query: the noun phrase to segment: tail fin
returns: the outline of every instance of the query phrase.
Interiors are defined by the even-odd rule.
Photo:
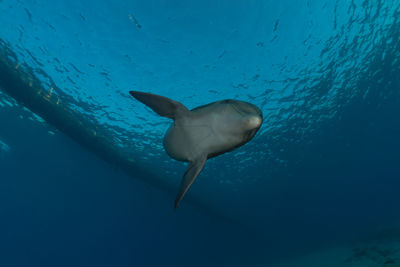
[[[165,97],[153,94],[134,91],[128,92],[136,99],[152,109],[156,113],[161,116],[170,118],[175,120],[178,117],[188,113],[189,111],[184,105],[180,103]]]

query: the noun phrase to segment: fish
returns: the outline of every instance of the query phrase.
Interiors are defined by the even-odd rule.
[[[263,122],[263,115],[261,110],[255,105],[244,101],[229,99],[214,102],[194,108],[190,110],[180,103],[166,97],[150,93],[135,91],[130,91],[129,94],[142,103],[150,108],[159,115],[173,120],[163,139],[163,145],[166,152],[170,157],[178,161],[189,162],[188,166],[183,176],[175,201],[174,209],[176,210],[179,204],[195,180],[203,169],[207,160],[220,155],[234,150],[250,141],[255,135],[260,128]]]

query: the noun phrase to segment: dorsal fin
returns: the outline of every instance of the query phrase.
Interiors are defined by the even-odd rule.
[[[160,116],[167,117],[175,120],[176,118],[184,115],[190,112],[184,105],[178,102],[165,97],[149,93],[133,91],[128,92],[136,99],[144,104],[149,107]]]

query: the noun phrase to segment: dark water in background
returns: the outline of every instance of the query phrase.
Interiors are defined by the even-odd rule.
[[[169,96],[191,107],[224,98],[238,98],[255,103],[263,109],[265,120],[262,130],[253,141],[236,152],[211,161],[191,190],[192,196],[217,213],[186,204],[176,214],[172,212],[173,194],[141,182],[147,178],[131,179],[116,166],[104,162],[49,125],[32,118],[32,114],[5,95],[0,95],[0,139],[9,149],[0,148],[0,258],[2,266],[206,266],[251,266],[292,257],[319,248],[351,243],[357,238],[397,224],[399,220],[400,156],[400,46],[399,1],[309,1],[303,4],[285,0],[280,4],[264,1],[221,1],[187,2],[181,1],[117,2],[75,3],[40,1],[0,1],[2,50],[8,47],[18,56],[17,62],[26,62],[45,87],[51,82],[40,71],[45,71],[59,87],[55,94],[67,94],[69,106],[115,134],[116,144],[129,147],[138,162],[176,185],[184,170],[184,166],[168,159],[160,147],[161,135],[167,126],[166,122],[132,101],[123,92],[133,87]],[[221,218],[231,217],[234,223],[228,223]]]

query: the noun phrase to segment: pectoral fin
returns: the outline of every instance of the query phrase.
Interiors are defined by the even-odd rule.
[[[175,201],[175,210],[176,210],[180,202],[194,181],[202,170],[205,164],[207,159],[207,155],[204,155],[189,163],[189,165],[185,173],[181,182],[180,188]]]
[[[177,117],[182,116],[190,112],[184,105],[178,102],[165,97],[153,94],[134,91],[128,92],[135,98],[141,102],[149,107],[160,116],[167,117],[172,119],[176,119]]]

